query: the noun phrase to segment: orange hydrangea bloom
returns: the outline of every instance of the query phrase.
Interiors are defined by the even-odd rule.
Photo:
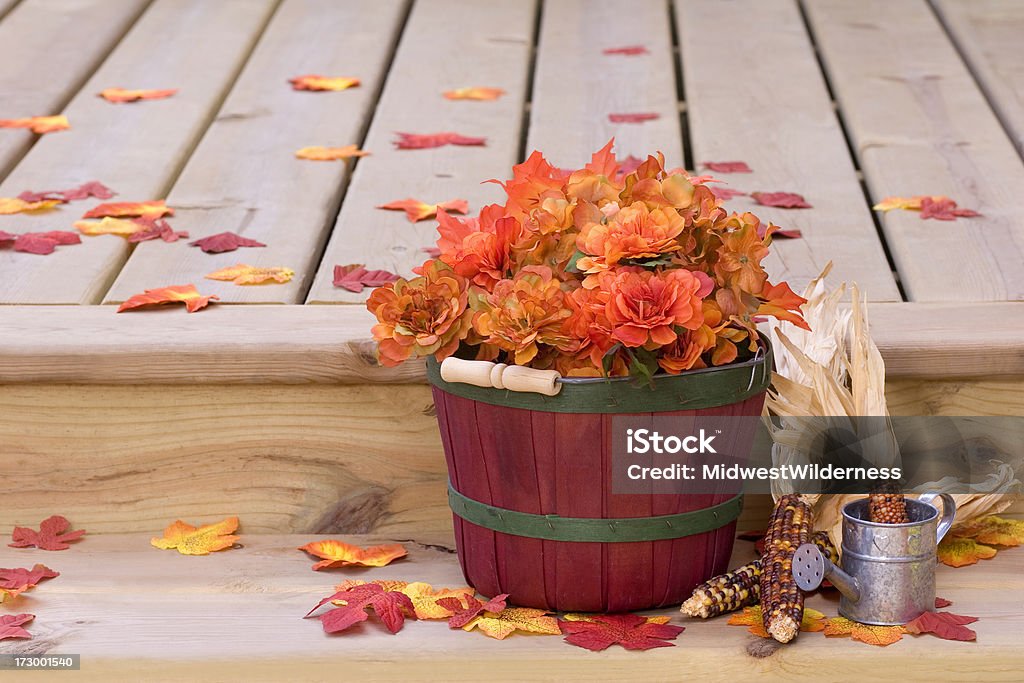
[[[496,283],[492,292],[475,297],[473,301],[473,330],[486,341],[514,354],[514,363],[521,365],[528,364],[538,355],[540,343],[565,351],[572,350],[578,345],[563,332],[563,322],[569,315],[561,285],[549,268],[542,266],[526,266],[511,279],[505,279]]]
[[[434,355],[440,360],[454,353],[471,328],[471,317],[467,312],[468,298],[467,281],[445,265],[435,260],[429,260],[420,267],[421,276],[409,280],[401,279],[376,288],[368,299],[367,306],[380,322],[371,329],[378,344],[381,363],[392,368],[412,356]]]
[[[711,292],[714,283],[704,274],[681,269],[658,272],[636,268],[602,273],[599,282],[600,288],[610,295],[605,311],[612,326],[612,336],[628,347],[660,346],[675,342],[677,326],[691,330],[699,328],[703,322],[703,312],[701,300]]]

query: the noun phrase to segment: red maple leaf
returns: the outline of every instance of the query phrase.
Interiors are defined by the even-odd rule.
[[[929,196],[921,198],[920,213],[920,219],[933,219],[947,221],[952,221],[959,217],[972,217],[981,216],[978,212],[968,209],[958,208],[957,203],[953,200],[947,197],[938,197],[934,198]]]
[[[149,226],[145,230],[131,234],[127,238],[129,242],[136,243],[160,238],[165,242],[175,242],[180,239],[184,239],[189,237],[188,231],[174,231],[172,227],[164,220],[160,219],[153,221],[140,218],[132,220],[137,223]]]
[[[406,616],[412,616],[416,613],[410,597],[400,591],[389,591],[377,584],[368,583],[354,586],[336,593],[324,599],[306,615],[307,618],[320,607],[328,602],[343,601],[344,605],[336,607],[320,616],[324,631],[330,634],[343,631],[358,623],[367,620],[369,615],[366,609],[371,608],[388,630],[393,634],[402,629]]]
[[[70,523],[64,516],[54,515],[41,522],[39,531],[24,527],[15,527],[12,534],[12,543],[7,545],[15,548],[36,547],[40,549],[54,551],[69,549],[68,543],[79,539],[87,532],[84,530],[68,531]]]
[[[432,258],[439,258],[441,254],[441,250],[436,247],[423,247],[420,251],[426,254]]]
[[[812,205],[808,203],[802,195],[796,193],[784,192],[752,192],[751,197],[760,205],[782,208],[812,208]]]
[[[743,161],[709,161],[702,164],[703,167],[715,172],[722,173],[753,173],[752,169]]]
[[[20,626],[31,621],[35,618],[33,614],[19,614],[17,615],[0,615],[0,640],[15,638],[29,639],[33,636],[26,630]]]
[[[19,198],[28,202],[55,200],[66,202],[81,200],[91,197],[102,199],[110,199],[115,195],[114,191],[97,181],[89,181],[77,187],[64,190],[52,190],[36,192],[32,191],[25,191],[20,194]]]
[[[952,601],[941,597],[935,597],[935,609],[940,609],[953,605]]]
[[[470,594],[465,596],[465,605],[459,598],[449,597],[438,599],[437,604],[453,613],[448,622],[449,627],[453,629],[461,628],[483,612],[499,613],[506,608],[506,600],[509,594],[499,594],[486,602],[482,602]]]
[[[602,651],[615,643],[629,650],[646,650],[654,648],[675,646],[668,640],[673,640],[684,631],[684,627],[649,622],[647,618],[636,614],[615,614],[611,615],[589,615],[586,620],[574,621],[558,621],[562,631],[569,634],[564,640],[569,643],[593,651]]]
[[[81,240],[77,233],[66,231],[31,232],[18,235],[0,231],[0,248],[10,243],[15,251],[42,255],[46,255],[54,252],[57,245],[79,244]]]
[[[360,292],[366,287],[377,287],[398,280],[400,276],[385,270],[367,270],[363,264],[351,264],[347,265],[335,265],[334,270],[334,277],[333,282],[334,286],[343,288],[356,293]]]
[[[737,196],[744,196],[749,193],[724,187],[716,187],[709,187],[713,195],[720,201],[726,201]]]
[[[780,229],[772,232],[772,237],[776,239],[795,239],[802,238],[802,232],[798,229]]]
[[[442,132],[431,134],[415,134],[398,132],[398,139],[394,143],[398,149],[419,149],[440,147],[446,145],[469,146],[486,146],[486,138],[465,136],[452,132]]]
[[[630,46],[607,48],[602,51],[604,55],[636,56],[644,54],[649,54],[649,51],[645,45],[632,45]]]
[[[244,237],[232,232],[222,232],[191,242],[190,245],[200,247],[205,253],[220,253],[233,251],[241,247],[267,247],[264,243]]]
[[[36,564],[32,569],[18,568],[0,568],[0,588],[14,590],[22,590],[33,587],[43,580],[59,576],[59,573],[41,564]]]
[[[660,114],[655,112],[641,112],[637,113],[611,113],[607,116],[612,123],[639,123],[660,118]]]
[[[907,632],[914,634],[932,633],[940,638],[949,640],[972,641],[976,639],[976,632],[964,625],[978,621],[977,617],[957,615],[949,612],[925,612],[919,617],[904,625]]]

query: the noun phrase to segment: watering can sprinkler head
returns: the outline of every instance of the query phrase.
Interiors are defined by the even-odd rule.
[[[793,575],[796,583],[801,590],[807,592],[817,589],[826,578],[852,603],[857,603],[860,599],[861,593],[858,581],[838,567],[813,543],[804,543],[796,550],[792,562]]]

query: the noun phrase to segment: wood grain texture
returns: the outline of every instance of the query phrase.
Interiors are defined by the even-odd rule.
[[[118,314],[109,306],[0,306],[0,383],[49,382],[120,384],[172,384],[385,383],[426,381],[422,362],[411,361],[392,369],[377,367],[370,330],[376,319],[361,306],[213,306],[195,314],[167,308]],[[872,333],[887,364],[887,377],[923,379],[1019,378],[1024,376],[1024,306],[1015,303],[959,304],[875,303],[870,306]]]
[[[705,621],[684,619],[673,607],[656,612],[687,628],[672,647],[637,654],[615,646],[598,654],[567,645],[560,637],[515,635],[501,642],[473,633],[451,630],[442,622],[408,622],[399,636],[390,635],[373,620],[340,637],[325,636],[318,621],[300,618],[342,579],[372,577],[360,571],[310,572],[312,560],[294,548],[315,538],[302,535],[263,535],[247,533],[243,517],[241,548],[196,558],[151,548],[148,540],[160,527],[135,535],[88,537],[51,561],[63,575],[18,598],[11,606],[35,613],[34,640],[1,642],[0,651],[30,654],[76,652],[82,655],[82,669],[73,678],[85,681],[136,680],[159,681],[231,680],[264,681],[330,681],[343,671],[346,680],[551,681],[696,680],[755,680],[789,681],[841,666],[840,680],[879,680],[898,670],[908,679],[1014,681],[1024,663],[1018,637],[1024,622],[1018,603],[1005,597],[1020,589],[1024,550],[1010,550],[976,566],[958,569],[938,566],[937,591],[964,612],[978,617],[978,643],[946,643],[930,637],[908,637],[890,647],[876,648],[819,633],[804,633],[791,645],[777,649],[722,618]],[[373,571],[372,578],[427,581],[436,586],[464,586],[456,557],[445,550],[410,545],[408,558]],[[24,566],[33,552],[0,547],[0,566]],[[815,593],[806,604],[831,616],[837,614],[836,598]],[[751,560],[753,543],[738,543],[732,565]],[[365,545],[393,539],[379,536],[345,538]]]
[[[26,189],[60,189],[96,179],[118,192],[120,201],[139,201],[163,198],[218,106],[274,8],[276,0],[226,0],[214,3],[198,0],[156,0],[65,109],[72,130],[42,137],[0,187],[0,196],[14,196]],[[0,303],[78,304],[98,302],[128,255],[131,245],[123,238],[114,236],[84,237],[81,244],[62,248],[46,257],[6,249],[0,252]],[[68,229],[94,202],[75,202],[45,214],[6,216],[3,225],[8,232]],[[175,87],[181,90],[169,99],[114,105],[96,95],[107,87],[149,88]]]
[[[619,159],[632,155],[642,159],[658,150],[664,152],[669,168],[683,165],[683,147],[668,10],[663,0],[642,0],[629,3],[628,8],[613,0],[563,0],[545,3],[537,51],[526,153],[539,149],[555,167],[579,168],[614,136]],[[640,123],[612,123],[607,116],[613,113],[658,113],[661,118]],[[644,44],[650,53],[637,56],[603,55],[603,49]]]
[[[743,160],[755,171],[751,174],[714,174],[741,191],[788,191],[803,194],[813,209],[781,209],[757,205],[750,197],[740,196],[727,201],[729,210],[751,211],[767,221],[802,232],[802,239],[776,240],[765,265],[773,281],[786,280],[798,293],[832,261],[835,281],[857,282],[871,301],[897,301],[901,298],[856,173],[796,0],[745,0],[722,3],[715,0],[675,0],[691,144],[697,169],[704,161]],[[722,50],[722,27],[745,38]]]
[[[1024,4],[1010,0],[936,0],[933,5],[1004,126],[1012,137],[1019,151],[1024,155],[1024,57],[1020,44],[1024,29]]]
[[[807,0],[804,4],[870,192],[876,202],[887,196],[948,195],[962,206],[980,211],[984,216],[952,222],[921,220],[916,212],[893,210],[881,217],[884,232],[908,299],[916,301],[1024,300],[1024,193],[1024,163],[925,0],[867,0],[859,3],[840,0]]]
[[[374,104],[405,10],[406,0],[368,3],[340,3],[329,0],[287,0],[279,8],[216,117],[172,189],[167,202],[176,208],[173,228],[188,231],[191,239],[169,244],[158,241],[138,244],[104,301],[119,302],[146,289],[173,283],[197,282],[204,293],[218,295],[224,303],[301,303],[310,285],[338,206],[351,163],[298,160],[293,153],[309,145],[340,146],[359,143]],[[203,279],[207,273],[242,262],[262,267],[287,266],[296,272],[290,283],[266,286],[243,286]],[[287,80],[306,73],[360,77],[361,86],[341,92],[312,93],[293,90]],[[228,230],[267,244],[265,248],[243,249],[225,254],[207,254],[187,242]],[[321,39],[316,36],[336,36],[343,39]]]
[[[16,0],[4,0],[0,5],[0,112],[0,119],[58,114],[148,4],[148,0],[27,0],[15,8]],[[26,130],[2,130],[0,134],[0,180],[5,176],[38,137]],[[48,185],[30,190],[64,189]]]
[[[971,415],[1016,416],[1024,415],[1024,378],[993,378],[973,381],[941,380],[916,380],[908,378],[886,381],[887,404],[891,415],[932,415],[955,416]]]
[[[508,177],[518,154],[536,5],[535,0],[419,0],[412,8],[364,146],[372,155],[359,161],[307,301],[311,303],[360,303],[369,295],[368,289],[357,294],[333,286],[333,266],[364,262],[369,269],[385,269],[406,276],[429,257],[421,250],[436,243],[436,223],[432,219],[411,225],[402,211],[381,211],[377,206],[409,197],[433,204],[461,197],[469,201],[471,212],[502,197],[500,188],[483,180]],[[486,146],[447,146],[435,149],[399,150],[392,145],[397,132],[426,134],[446,131],[487,138]],[[507,93],[496,101],[452,101],[443,97],[444,90],[474,86],[499,87]]]
[[[34,385],[0,387],[0,471],[4,472],[6,490],[0,501],[0,518],[7,523],[28,524],[48,516],[57,497],[64,514],[97,533],[158,528],[175,519],[241,516],[250,532],[357,533],[375,531],[406,539],[412,532],[451,536],[445,488],[445,467],[429,389],[424,386],[275,387],[271,386],[137,387]]]

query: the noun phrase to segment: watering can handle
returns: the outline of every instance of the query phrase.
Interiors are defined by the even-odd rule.
[[[928,492],[919,496],[918,500],[923,503],[930,504],[937,498],[941,498],[943,503],[942,508],[942,512],[936,531],[937,536],[936,543],[941,542],[944,537],[953,525],[956,514],[956,503],[952,496],[948,493]]]

